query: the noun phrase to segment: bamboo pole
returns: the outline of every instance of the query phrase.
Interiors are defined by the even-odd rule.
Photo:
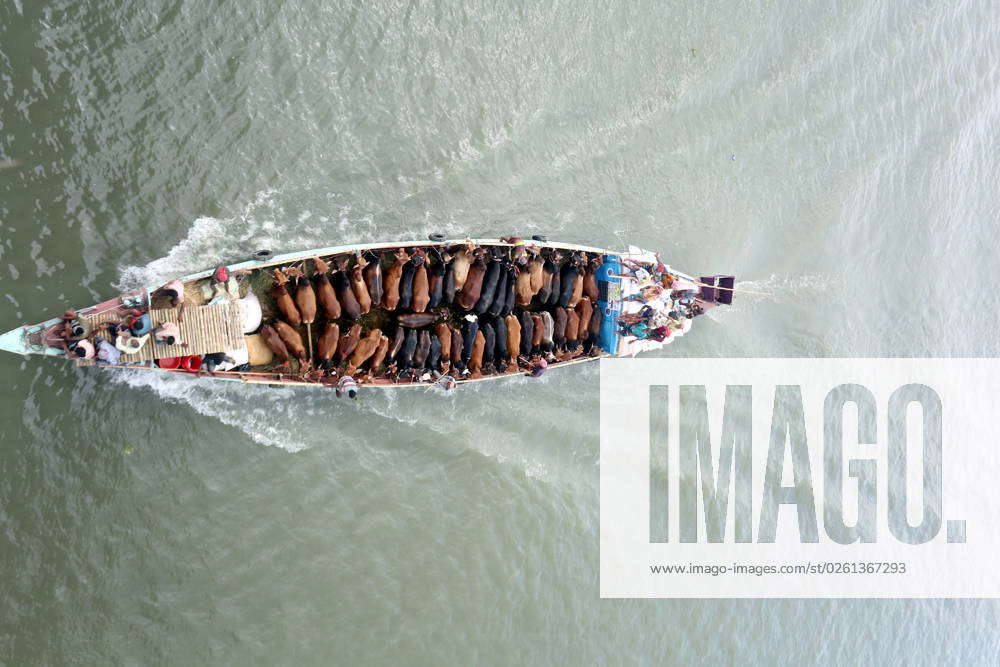
[[[692,279],[690,282],[700,287],[704,287],[713,289],[730,291],[735,293],[739,293],[755,295],[768,297],[772,297],[773,294],[735,288],[729,288],[707,284]],[[612,277],[639,281],[636,276],[629,274],[608,274]],[[651,283],[655,285],[659,283]]]
[[[761,296],[772,297],[773,294],[735,288],[729,288],[707,284],[696,281],[691,281],[695,284],[701,287],[706,287],[712,289],[731,291],[731,292],[755,295]]]

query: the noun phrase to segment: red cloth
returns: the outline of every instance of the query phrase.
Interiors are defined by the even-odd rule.
[[[661,342],[670,336],[672,332],[667,326],[660,326],[650,332],[648,338],[657,342]]]

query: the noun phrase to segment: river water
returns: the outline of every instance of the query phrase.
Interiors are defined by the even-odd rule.
[[[683,356],[996,356],[996,338],[1000,90],[1000,17],[991,0],[663,2],[382,2],[138,0],[3,0],[0,11],[0,330],[252,252],[407,238],[545,233],[551,238],[614,248],[628,242],[661,250],[667,262],[695,274],[736,273],[744,288],[771,296],[740,295],[731,309],[698,319],[694,332],[665,350]],[[998,662],[998,605],[987,601],[794,601],[600,600],[598,594],[598,367],[580,365],[545,377],[467,387],[450,397],[416,391],[363,392],[356,405],[323,392],[234,386],[79,370],[59,361],[0,357],[0,663],[514,664]]]

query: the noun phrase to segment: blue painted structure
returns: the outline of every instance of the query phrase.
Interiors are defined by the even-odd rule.
[[[605,255],[597,276],[599,295],[597,306],[602,314],[600,330],[598,336],[599,345],[604,351],[613,356],[617,354],[619,341],[618,328],[618,318],[621,312],[621,279],[617,276],[622,274],[622,268],[617,255]]]

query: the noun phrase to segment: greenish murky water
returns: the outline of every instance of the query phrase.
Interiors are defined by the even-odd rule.
[[[693,273],[737,273],[745,287],[773,297],[743,296],[726,312],[714,312],[665,353],[689,356],[996,356],[998,175],[1000,22],[995,2],[584,2],[519,3],[130,0],[3,1],[0,10],[0,331],[146,283],[241,258],[261,246],[284,250],[446,233],[457,236],[545,233],[554,239],[617,247],[629,242],[661,250],[669,263]],[[601,601],[598,597],[598,368],[577,366],[545,377],[467,387],[449,399],[419,392],[364,392],[356,405],[324,393],[118,375],[4,355],[0,427],[0,663],[331,664],[996,663],[998,605],[983,601]]]

